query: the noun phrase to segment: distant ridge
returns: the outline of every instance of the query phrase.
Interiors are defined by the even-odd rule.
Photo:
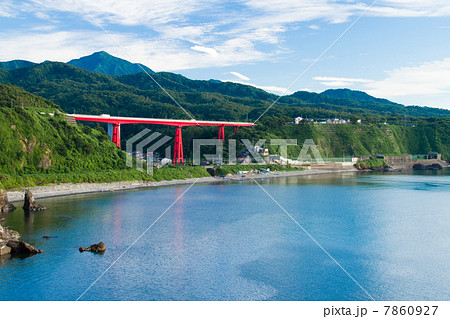
[[[348,117],[351,113],[357,116],[388,116],[392,114],[426,117],[450,117],[450,110],[415,106],[405,106],[387,100],[373,97],[363,92],[346,89],[330,90],[320,93],[300,91],[290,95],[280,97],[249,85],[212,80],[192,80],[181,75],[167,72],[152,73],[153,78],[163,87],[175,95],[176,99],[199,119],[224,120],[241,120],[249,115],[249,119],[255,119],[268,108],[273,101],[277,100],[277,107],[271,108],[270,115],[293,117],[304,114],[323,118],[333,116],[338,112]],[[17,85],[32,93],[48,99],[60,105],[66,112],[81,111],[94,114],[126,112],[131,116],[165,117],[186,116],[144,72],[121,75],[110,75],[98,72],[94,72],[62,62],[45,62],[27,67],[11,70],[0,68],[0,83]],[[90,66],[105,73],[105,68],[101,69],[95,67],[106,65],[98,61],[107,61],[116,71],[123,65],[136,67],[135,64],[113,57],[105,52],[99,52],[88,57],[79,59],[83,62],[98,60]],[[127,73],[137,71],[128,69]]]
[[[12,70],[25,67],[28,67],[35,64],[35,63],[29,61],[21,60],[11,60],[13,61],[1,62],[0,63],[0,68]]]
[[[126,75],[144,72],[144,70],[149,73],[154,73],[151,69],[142,64],[136,63],[132,63],[123,59],[115,57],[111,55],[104,51],[99,51],[101,52],[96,52],[91,55],[72,60],[68,62],[68,64],[93,72],[103,73],[109,75]]]
[[[399,106],[402,104],[395,103],[386,99],[376,98],[364,92],[355,90],[348,89],[344,88],[345,89],[330,89],[325,91],[319,94],[333,98],[344,99],[349,99],[357,101],[366,102],[376,102],[384,104],[390,104]]]

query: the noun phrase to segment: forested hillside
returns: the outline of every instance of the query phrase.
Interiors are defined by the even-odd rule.
[[[361,91],[341,90],[328,90],[320,94],[307,92],[297,92],[292,95],[283,97],[264,116],[253,129],[240,129],[235,136],[232,130],[227,131],[227,137],[246,137],[256,141],[260,138],[297,138],[300,144],[306,138],[315,138],[323,155],[331,157],[347,155],[392,154],[425,153],[432,151],[450,154],[450,142],[448,138],[450,111],[441,109],[405,106],[383,99],[377,99]],[[40,64],[13,70],[0,69],[0,82],[14,84],[60,105],[64,112],[73,113],[100,114],[105,113],[113,115],[168,118],[189,118],[182,109],[173,102],[146,73],[141,73],[115,76],[92,72],[63,63],[47,62]],[[150,75],[169,92],[175,100],[197,119],[240,121],[254,121],[267,109],[278,96],[250,86],[233,83],[225,83],[218,81],[195,81],[177,74],[161,72]],[[333,126],[327,125],[289,125],[293,118],[299,116],[318,119],[331,117],[350,118],[354,124],[357,119],[362,119],[363,125],[350,124]],[[186,156],[190,155],[190,144],[193,138],[213,138],[217,136],[217,130],[213,128],[184,128],[183,135]],[[143,125],[123,125],[121,137],[125,140],[142,129]],[[175,135],[173,128],[157,126],[152,129],[171,136]]]
[[[109,141],[109,136],[98,130],[83,126],[74,126],[67,123],[65,119],[65,115],[59,112],[59,107],[47,100],[30,94],[19,88],[7,85],[0,85],[0,144],[2,150],[0,154],[0,168],[3,173],[29,173],[42,171],[57,172],[82,172],[86,170],[99,170],[124,168],[124,154]]]
[[[317,145],[322,155],[326,157],[339,157],[343,155],[351,155],[362,156],[379,154],[390,155],[421,154],[426,154],[430,152],[441,152],[448,160],[450,153],[450,118],[434,118],[418,120],[414,126],[390,125],[371,125],[349,124],[344,125],[306,124],[284,126],[280,120],[270,118],[263,121],[264,125],[259,126],[256,131],[259,137],[281,138],[286,136],[290,138],[297,139],[299,144],[303,143],[305,139],[313,139]],[[291,156],[297,156],[300,148],[291,147]]]
[[[93,182],[129,180],[156,180],[207,176],[206,171],[198,168],[186,168],[182,169],[172,168],[155,169],[155,174],[151,176],[126,167],[125,162],[125,153],[116,147],[102,128],[97,129],[81,125],[75,126],[67,123],[66,117],[54,103],[31,94],[18,87],[0,84],[0,187],[9,188],[23,186],[33,186],[51,183],[68,182]]]
[[[138,114],[150,117],[172,117],[187,118],[186,114],[171,100],[147,74],[143,73],[115,76],[91,72],[62,63],[47,62],[26,68],[0,71],[0,82],[21,86],[28,91],[51,100],[60,105],[67,112],[84,112],[92,114],[107,113],[114,115],[126,114],[132,116]],[[199,119],[224,120],[243,120],[248,118],[254,121],[279,97],[251,86],[227,82],[191,80],[180,75],[164,72],[150,75],[186,109]],[[450,116],[450,111],[441,109],[420,107],[407,107],[382,99],[373,98],[364,93],[347,90],[328,90],[321,94],[305,92],[297,92],[289,96],[282,97],[267,115],[295,117],[302,115],[310,117],[330,117],[339,114],[346,117],[353,115],[361,117],[366,116],[376,117],[403,116]]]

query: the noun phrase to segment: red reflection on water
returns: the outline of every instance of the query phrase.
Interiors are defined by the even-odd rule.
[[[116,246],[121,243],[122,239],[122,208],[123,208],[121,199],[120,198],[116,198],[113,202],[113,232],[114,234],[113,239],[114,243]]]
[[[172,243],[175,248],[176,255],[183,255],[184,251],[183,247],[184,241],[184,197],[182,197],[174,204],[174,216],[175,234],[174,239]],[[175,188],[175,198],[179,198],[185,190],[182,188]]]

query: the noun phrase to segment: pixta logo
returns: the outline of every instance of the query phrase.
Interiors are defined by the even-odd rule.
[[[288,164],[300,165],[306,163],[316,163],[323,164],[324,161],[316,145],[312,139],[308,139],[304,141],[302,148],[297,159],[288,159],[288,146],[297,146],[297,139],[270,139],[270,146],[278,146],[279,154],[278,161]],[[203,157],[209,162],[220,164],[224,163],[223,158],[224,145],[222,140],[212,139],[193,139],[193,165],[200,165]],[[266,139],[261,139],[254,145],[247,139],[241,139],[242,144],[245,146],[247,156],[252,158],[251,163],[263,165],[267,164],[260,152],[263,147],[266,143]],[[236,148],[237,144],[235,139],[230,139],[228,142],[228,165],[234,165],[238,162]],[[201,149],[202,146],[209,146],[209,150],[213,146],[216,152],[213,154],[202,154]],[[250,163],[238,161],[242,164],[248,164]]]
[[[324,160],[320,154],[316,145],[312,139],[305,140],[299,153],[298,159],[288,159],[288,146],[298,146],[297,139],[273,139],[269,141],[270,146],[276,146],[278,155],[269,156],[265,158],[261,151],[266,143],[266,139],[260,139],[255,145],[247,139],[240,140],[245,149],[239,152],[239,159],[237,155],[237,140],[233,139],[228,140],[228,163],[224,159],[224,141],[221,139],[193,139],[193,165],[200,165],[204,163],[216,165],[226,164],[230,165],[241,164],[257,164],[264,165],[270,163],[271,160],[277,163],[285,164],[300,165],[307,163],[316,163],[323,164]],[[160,167],[172,163],[171,156],[171,145],[168,145],[165,149],[163,158],[154,152],[168,143],[173,137],[165,136],[158,132],[153,132],[149,129],[144,129],[126,142],[126,150],[127,154],[126,163],[127,167],[133,167],[133,158],[135,158],[137,170],[142,172],[144,164],[146,162],[146,172],[152,176],[154,167]],[[202,153],[202,146],[204,151],[207,148],[210,153],[206,154]],[[211,153],[212,148],[216,153]]]
[[[153,175],[153,169],[155,162],[159,168],[165,165],[171,163],[170,156],[171,158],[171,147],[170,145],[165,148],[165,157],[157,160],[155,151],[160,148],[172,139],[171,137],[167,136],[160,138],[162,134],[158,132],[151,133],[151,129],[145,129],[126,141],[126,166],[132,168],[133,166],[133,156],[136,160],[136,170],[143,172],[143,163],[146,162],[147,174]],[[135,150],[133,151],[134,146],[135,146]]]

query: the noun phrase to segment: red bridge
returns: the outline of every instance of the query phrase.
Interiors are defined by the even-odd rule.
[[[120,134],[120,124],[153,124],[175,126],[176,128],[173,162],[175,164],[184,163],[181,128],[185,126],[219,126],[219,139],[224,141],[225,137],[224,126],[233,126],[235,130],[241,127],[250,127],[254,125],[253,123],[243,122],[206,121],[196,120],[163,119],[151,118],[120,117],[112,116],[106,114],[100,115],[67,114],[76,120],[85,121],[103,122],[112,125],[112,133],[111,131],[112,142],[116,144],[119,148],[121,147]]]

